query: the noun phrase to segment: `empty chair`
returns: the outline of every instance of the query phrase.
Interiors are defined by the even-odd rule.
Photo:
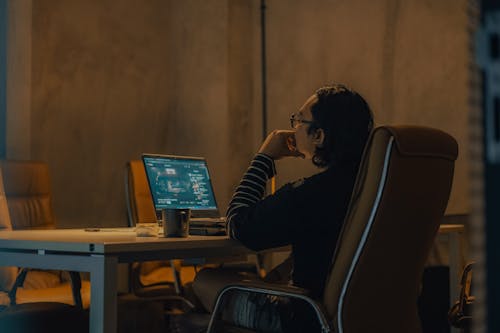
[[[193,280],[196,273],[194,266],[182,266],[180,260],[173,260],[171,261],[158,261],[132,264],[131,275],[131,288],[133,293],[140,297],[179,296],[183,294],[183,286]],[[142,161],[138,160],[132,160],[127,163],[125,184],[128,214],[130,226],[134,226],[139,223],[157,223],[157,219],[144,168]]]
[[[15,281],[3,279],[4,285],[0,287],[3,291],[0,295],[1,304],[8,307],[0,313],[0,330],[22,332],[29,331],[46,332],[63,327],[68,328],[72,325],[79,325],[82,332],[88,325],[88,316],[81,308],[89,308],[90,298],[90,281],[82,281],[78,272],[51,271],[11,268],[3,268],[1,272],[11,275],[13,271],[17,276]],[[0,221],[4,229],[24,230],[37,229],[53,229],[56,225],[51,200],[50,181],[48,165],[44,162],[26,161],[0,160],[1,189],[0,206],[2,221]]]
[[[1,160],[0,165],[4,188],[4,192],[10,216],[10,229],[19,230],[52,229],[56,227],[56,220],[53,212],[50,182],[49,168],[45,162],[32,161]],[[69,273],[56,271],[29,270],[24,280],[23,286],[19,286],[16,295],[16,299],[12,301],[18,304],[32,302],[55,301],[70,304],[74,304]],[[81,288],[83,307],[88,308],[90,301],[90,282],[82,281]]]

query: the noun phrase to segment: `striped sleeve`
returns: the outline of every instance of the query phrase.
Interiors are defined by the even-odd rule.
[[[235,191],[229,205],[226,215],[229,234],[232,238],[235,238],[233,231],[233,218],[238,215],[239,211],[244,208],[249,207],[262,199],[264,195],[267,181],[276,174],[275,165],[273,159],[264,154],[257,154],[254,158]]]

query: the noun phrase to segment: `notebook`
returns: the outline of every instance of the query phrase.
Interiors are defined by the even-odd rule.
[[[149,187],[153,200],[154,206],[157,211],[164,209],[191,209],[190,234],[205,235],[223,235],[226,233],[225,228],[225,218],[221,217],[216,200],[207,163],[205,159],[201,157],[193,157],[169,155],[151,154],[142,154],[142,159],[146,173]]]

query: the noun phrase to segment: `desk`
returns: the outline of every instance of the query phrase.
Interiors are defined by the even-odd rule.
[[[84,272],[90,272],[91,290],[90,319],[90,333],[116,332],[117,310],[117,267],[119,263],[125,263],[156,260],[179,259],[198,257],[218,257],[222,256],[247,254],[252,252],[236,241],[224,236],[191,236],[187,238],[172,238],[136,237],[133,229],[122,228],[111,231],[87,232],[80,229],[41,230],[11,231],[0,231],[0,266],[15,266],[44,269],[66,270]]]
[[[87,232],[78,229],[58,230],[0,231],[0,266],[15,266],[45,269],[70,270],[90,273],[91,286],[90,329],[91,333],[116,332],[117,304],[117,291],[116,287],[118,263],[126,263],[155,260],[182,259],[200,257],[221,257],[229,255],[239,255],[253,253],[238,242],[223,236],[192,236],[185,238],[136,237],[132,229],[124,228],[111,231]],[[458,280],[461,269],[459,255],[460,251],[459,237],[464,231],[464,225],[441,225],[439,235],[449,238],[450,300],[454,302],[458,296]]]

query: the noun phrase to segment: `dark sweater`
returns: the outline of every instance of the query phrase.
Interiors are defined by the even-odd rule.
[[[254,250],[259,250],[291,244],[294,263],[292,277],[294,285],[311,290],[313,297],[320,297],[324,289],[325,281],[332,257],[348,206],[358,167],[348,166],[331,167],[322,172],[305,179],[284,185],[274,194],[263,198],[266,183],[275,173],[274,161],[266,155],[257,154],[238,186],[228,208],[227,219],[231,237],[239,240],[246,246]]]

